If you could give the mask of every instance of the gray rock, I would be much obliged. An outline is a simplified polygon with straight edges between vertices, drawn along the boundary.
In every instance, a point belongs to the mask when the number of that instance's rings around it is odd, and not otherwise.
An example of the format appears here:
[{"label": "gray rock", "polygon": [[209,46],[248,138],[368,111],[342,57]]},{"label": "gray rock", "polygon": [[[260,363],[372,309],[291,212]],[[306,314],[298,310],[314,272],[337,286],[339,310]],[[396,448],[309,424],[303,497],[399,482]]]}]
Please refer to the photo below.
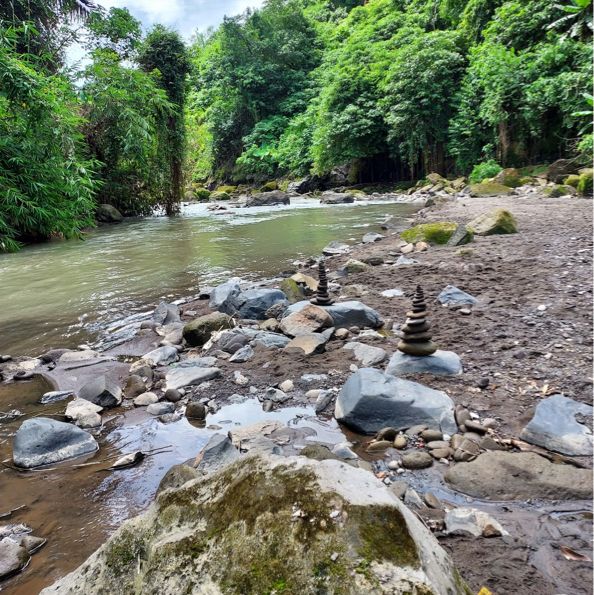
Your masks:
[{"label": "gray rock", "polygon": [[482,536],[486,529],[493,535],[498,534],[499,536],[508,534],[498,522],[493,517],[482,511],[470,508],[456,508],[446,511],[445,520],[445,534],[452,534],[461,535],[469,534],[477,537]]},{"label": "gray rock", "polygon": [[333,192],[327,191],[322,194],[320,198],[321,204],[329,204],[333,205],[338,204],[345,204],[354,203],[354,195],[346,193]]},{"label": "gray rock", "polygon": [[[379,314],[373,309],[358,301],[347,301],[325,306],[320,306],[329,313],[333,320],[334,328],[349,328],[354,326],[365,327],[378,328],[382,326],[383,322]],[[303,301],[292,305],[285,311],[285,316],[302,310],[311,303],[307,301]]]},{"label": "gray rock", "polygon": [[589,418],[591,424],[592,414],[592,406],[575,401],[560,394],[556,394],[539,402],[536,407],[534,416],[520,434],[520,438],[530,443],[570,456],[591,455],[593,447],[593,436],[589,428],[576,420],[576,416],[580,415]]},{"label": "gray rock", "polygon": [[13,459],[16,466],[27,468],[31,468],[58,462],[93,452],[98,449],[98,444],[92,435],[74,425],[47,418],[39,417],[25,420],[16,433],[13,442]]},{"label": "gray rock", "polygon": [[191,401],[187,404],[185,413],[187,418],[194,419],[203,420],[206,418],[207,412],[206,406],[198,401]]},{"label": "gray rock", "polygon": [[593,492],[592,488],[593,478],[592,470],[577,468],[569,465],[555,464],[534,453],[516,453],[500,451],[490,451],[480,455],[472,462],[460,463],[449,468],[445,475],[445,479],[454,489],[474,497],[495,500],[514,500],[534,498],[558,500],[591,499]]},{"label": "gray rock", "polygon": [[253,339],[253,345],[260,345],[266,348],[284,348],[289,344],[290,340],[289,338],[281,334],[263,331],[259,331],[261,332],[257,332]]},{"label": "gray rock", "polygon": [[350,448],[353,445],[349,442],[342,442],[336,444],[332,447],[331,452],[339,458],[343,460],[355,460],[359,458],[357,454]]},{"label": "gray rock", "polygon": [[437,297],[437,300],[443,305],[474,305],[478,304],[478,300],[469,294],[451,285],[447,285]]},{"label": "gray rock", "polygon": [[212,310],[216,310],[228,314],[234,314],[235,311],[232,305],[233,298],[237,296],[241,291],[238,278],[232,278],[226,282],[212,289],[209,302],[209,306]]},{"label": "gray rock", "polygon": [[385,236],[381,234],[372,232],[369,232],[363,236],[362,241],[364,244],[368,244],[372,243],[377,242],[385,238]]},{"label": "gray rock", "polygon": [[401,255],[397,260],[395,264],[395,266],[408,266],[416,264],[418,264],[418,261],[412,258],[409,258],[403,255]]},{"label": "gray rock", "polygon": [[286,351],[294,350],[302,352],[306,355],[312,355],[317,353],[321,353],[325,350],[325,346],[328,341],[327,337],[320,333],[309,333],[307,334],[303,334],[296,337],[289,342],[284,349]]},{"label": "gray rock", "polygon": [[26,548],[21,546],[16,540],[11,537],[5,537],[0,542],[0,579],[8,577],[22,570],[28,563],[30,559],[30,555]]},{"label": "gray rock", "polygon": [[448,376],[457,375],[462,373],[462,365],[459,357],[455,352],[438,350],[433,354],[426,356],[416,356],[403,353],[399,351],[395,352],[390,359],[386,369],[386,373],[396,376],[404,376],[421,373],[428,373],[440,376]]},{"label": "gray rock", "polygon": [[145,392],[135,398],[133,402],[136,407],[147,406],[151,405],[158,402],[159,400],[156,394],[152,392]]},{"label": "gray rock", "polygon": [[404,296],[404,292],[402,290],[398,289],[390,289],[380,292],[383,297],[395,298],[393,297],[402,297]]},{"label": "gray rock", "polygon": [[356,360],[364,367],[370,367],[378,364],[382,362],[386,359],[387,355],[386,351],[384,349],[356,342],[349,342],[344,345],[344,349],[352,351]]},{"label": "gray rock", "polygon": [[239,329],[234,329],[221,334],[217,341],[217,345],[219,348],[227,353],[233,354],[250,342],[250,338]]},{"label": "gray rock", "polygon": [[170,402],[158,402],[148,405],[146,412],[152,415],[157,416],[168,414],[175,412],[175,404]]},{"label": "gray rock", "polygon": [[447,246],[453,247],[466,244],[472,241],[472,236],[465,224],[458,224],[456,229],[448,241]]},{"label": "gray rock", "polygon": [[228,361],[236,363],[242,363],[246,362],[250,360],[254,357],[254,352],[253,348],[249,345],[245,345],[245,346],[238,350],[230,357]]},{"label": "gray rock", "polygon": [[333,326],[333,320],[330,314],[323,308],[317,305],[309,304],[297,312],[293,312],[281,319],[280,328],[284,334],[294,337],[301,335],[313,333]]},{"label": "gray rock", "polygon": [[193,467],[187,464],[178,464],[170,468],[162,479],[157,490],[157,495],[168,489],[177,489],[189,481],[191,481],[201,476],[201,474]]},{"label": "gray rock", "polygon": [[167,365],[178,360],[179,356],[178,350],[171,346],[162,346],[142,356],[142,359],[150,364],[155,366],[162,365]]},{"label": "gray rock", "polygon": [[105,223],[118,223],[123,221],[123,215],[119,211],[119,210],[112,205],[108,204],[101,204],[97,206],[95,213],[95,217],[98,222]]},{"label": "gray rock", "polygon": [[61,401],[73,395],[73,390],[67,390],[65,391],[50,391],[44,394],[43,395],[40,400],[40,404],[47,404]]},{"label": "gray rock", "polygon": [[214,434],[205,446],[200,452],[196,458],[195,465],[196,469],[204,473],[212,473],[235,461],[240,455],[238,451],[227,436],[220,434]]},{"label": "gray rock", "polygon": [[164,399],[167,401],[174,403],[178,402],[182,399],[182,395],[179,390],[175,389],[169,389],[165,391],[164,395]]},{"label": "gray rock", "polygon": [[192,368],[199,367],[203,368],[216,367],[217,362],[217,358],[213,356],[207,356],[201,357],[191,356],[171,366],[171,369],[184,368]]},{"label": "gray rock", "polygon": [[156,308],[152,316],[152,320],[158,324],[165,325],[181,321],[179,305],[164,302],[160,302]]},{"label": "gray rock", "polygon": [[281,291],[277,289],[251,289],[242,292],[231,299],[231,304],[235,311],[241,318],[253,320],[262,320],[266,319],[266,311],[275,304],[289,305],[286,295]]},{"label": "gray rock", "polygon": [[321,390],[317,397],[314,405],[314,409],[316,413],[320,413],[326,409],[332,400],[334,396],[334,391]]},{"label": "gray rock", "polygon": [[262,401],[270,401],[274,403],[283,403],[291,399],[291,397],[281,390],[272,387],[268,387],[265,391],[259,398]]},{"label": "gray rock", "polygon": [[278,190],[263,192],[252,194],[246,201],[245,206],[248,207],[280,205],[290,205],[290,198],[288,193]]},{"label": "gray rock", "polygon": [[327,246],[323,248],[322,253],[327,256],[340,255],[347,254],[350,250],[350,245],[337,241],[331,241]]},{"label": "gray rock", "polygon": [[104,408],[109,408],[119,406],[122,401],[122,390],[118,385],[106,376],[98,376],[84,385],[78,392],[78,397],[89,401]]},{"label": "gray rock", "polygon": [[[310,593],[321,561],[328,559],[329,552],[340,552],[332,568],[323,578],[323,591],[329,593],[345,592],[345,576],[349,582],[347,593],[460,593],[466,590],[450,559],[427,528],[378,480],[368,472],[335,460],[317,461],[304,457],[252,456],[235,461],[218,473],[185,483],[181,488],[164,490],[145,514],[128,521],[94,554],[75,571],[44,591],[44,595],[74,593],[265,593],[279,581],[279,570],[293,593]],[[366,572],[360,572],[362,535],[373,535],[365,543]],[[254,575],[254,560],[274,561],[271,568],[267,563]],[[139,573],[138,558],[141,552],[161,552],[143,558]],[[120,552],[131,552],[135,555],[124,556]],[[117,563],[117,573],[113,569],[114,559]]]},{"label": "gray rock", "polygon": [[132,399],[141,394],[147,390],[147,384],[143,378],[138,374],[133,374],[127,378],[124,390],[124,392],[127,398]]},{"label": "gray rock", "polygon": [[409,469],[421,469],[429,467],[433,464],[433,459],[430,454],[424,451],[414,451],[405,453],[402,457],[402,467]]},{"label": "gray rock", "polygon": [[350,376],[339,394],[335,408],[336,419],[357,431],[366,434],[373,434],[388,425],[402,431],[416,424],[425,424],[440,428],[445,433],[452,434],[457,428],[454,418],[454,404],[446,393],[431,389],[421,384],[391,376],[372,368],[362,368]]},{"label": "gray rock", "polygon": [[168,371],[165,378],[166,382],[166,390],[173,389],[179,389],[186,386],[198,385],[206,381],[219,377],[221,373],[220,369],[212,367],[190,366],[186,367],[175,368]]}]

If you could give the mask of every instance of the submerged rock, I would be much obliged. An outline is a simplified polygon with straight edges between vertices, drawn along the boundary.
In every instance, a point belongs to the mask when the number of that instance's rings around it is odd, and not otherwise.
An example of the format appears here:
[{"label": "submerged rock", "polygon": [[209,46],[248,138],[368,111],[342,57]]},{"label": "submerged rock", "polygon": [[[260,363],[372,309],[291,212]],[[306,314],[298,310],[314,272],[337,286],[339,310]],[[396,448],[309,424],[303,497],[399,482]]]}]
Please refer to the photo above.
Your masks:
[{"label": "submerged rock", "polygon": [[[302,457],[252,456],[225,467],[221,471],[162,492],[147,513],[125,523],[112,538],[75,571],[45,590],[42,594],[143,592],[176,593],[270,593],[282,586],[294,593],[344,593],[350,595],[365,593],[461,593],[465,590],[449,558],[429,531],[383,484],[369,473],[335,460],[316,461]],[[361,560],[365,560],[365,572],[360,572]]]},{"label": "submerged rock", "polygon": [[38,417],[24,421],[16,433],[13,442],[13,461],[18,467],[30,468],[62,461],[96,451],[99,447],[93,435],[73,425],[48,418]]},{"label": "submerged rock", "polygon": [[538,403],[533,418],[521,432],[520,437],[527,442],[567,455],[574,456],[583,455],[592,455],[593,441],[592,433],[588,426],[580,423],[576,420],[576,416],[585,416],[592,423],[592,406],[572,400],[558,393]]},{"label": "submerged rock", "polygon": [[398,430],[406,429],[418,424],[425,424],[440,428],[444,432],[451,434],[455,432],[457,428],[454,418],[454,404],[446,393],[429,388],[421,384],[394,377],[372,368],[362,368],[350,376],[339,394],[335,408],[335,416],[337,420],[364,434],[373,434],[388,425]]}]

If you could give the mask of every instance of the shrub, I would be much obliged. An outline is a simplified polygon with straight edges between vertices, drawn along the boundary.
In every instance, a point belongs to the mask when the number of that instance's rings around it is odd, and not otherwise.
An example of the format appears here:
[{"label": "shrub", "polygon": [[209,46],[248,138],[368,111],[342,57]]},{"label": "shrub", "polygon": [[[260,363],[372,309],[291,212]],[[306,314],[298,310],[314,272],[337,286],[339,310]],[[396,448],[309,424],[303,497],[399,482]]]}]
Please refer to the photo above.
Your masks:
[{"label": "shrub", "polygon": [[483,180],[487,178],[491,178],[497,175],[503,169],[498,163],[493,160],[488,160],[488,161],[478,164],[474,166],[468,180],[472,183],[479,183]]}]

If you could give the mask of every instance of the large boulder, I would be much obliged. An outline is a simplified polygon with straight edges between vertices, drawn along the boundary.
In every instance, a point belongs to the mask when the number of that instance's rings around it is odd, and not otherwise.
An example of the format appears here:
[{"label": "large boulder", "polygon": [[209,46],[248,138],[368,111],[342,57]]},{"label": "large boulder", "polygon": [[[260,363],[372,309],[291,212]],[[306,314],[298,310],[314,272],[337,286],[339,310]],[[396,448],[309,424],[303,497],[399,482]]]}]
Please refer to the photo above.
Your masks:
[{"label": "large boulder", "polygon": [[510,234],[517,233],[517,224],[515,219],[509,211],[502,209],[498,209],[491,212],[480,215],[469,223],[468,227],[473,230],[476,235]]},{"label": "large boulder", "polygon": [[503,451],[487,451],[471,462],[456,464],[446,472],[445,479],[454,489],[474,497],[495,500],[552,499],[556,500],[579,499],[591,499],[593,492],[592,488],[593,476],[591,469],[582,469],[562,464],[555,464],[534,453],[515,453]]},{"label": "large boulder", "polygon": [[431,355],[419,356],[406,354],[398,351],[393,354],[386,369],[386,373],[395,376],[399,377],[421,373],[427,373],[439,376],[451,376],[463,373],[460,358],[455,352],[438,350]]},{"label": "large boulder", "polygon": [[[451,238],[458,228],[458,224],[451,222],[436,222],[432,223],[421,224],[408,229],[400,233],[400,237],[405,241],[412,243],[423,241],[433,244],[443,245],[448,243]],[[459,239],[456,245],[468,243],[472,241],[473,237],[473,232],[467,226],[466,231],[463,237]]]},{"label": "large boulder", "polygon": [[210,294],[209,307],[213,310],[217,310],[224,313],[233,314],[234,312],[232,305],[232,301],[241,291],[238,278],[232,278],[226,282],[212,289]]},{"label": "large boulder", "polygon": [[267,206],[278,205],[289,205],[290,201],[289,194],[279,190],[274,190],[272,191],[256,193],[247,198],[245,205],[247,207]]},{"label": "large boulder", "polygon": [[[334,327],[339,328],[349,328],[353,326],[375,328],[379,328],[384,324],[378,312],[358,301],[346,301],[333,304],[329,306],[319,306],[328,312],[332,318]],[[310,305],[310,301],[302,301],[288,307],[285,313],[285,317],[302,310]]]},{"label": "large boulder", "polygon": [[97,208],[95,213],[95,217],[98,222],[105,223],[118,223],[123,221],[123,216],[116,207],[108,204],[100,204]]},{"label": "large boulder", "polygon": [[233,327],[233,320],[229,315],[221,312],[214,312],[206,315],[201,316],[186,324],[183,329],[183,339],[191,346],[201,346],[207,343],[213,333],[225,329],[229,329]]},{"label": "large boulder", "polygon": [[79,398],[84,399],[104,408],[109,408],[119,406],[122,401],[122,390],[115,382],[106,376],[98,376],[81,387],[78,393]]},{"label": "large boulder", "polygon": [[26,567],[30,560],[30,555],[26,548],[21,545],[18,541],[9,536],[0,539],[0,580],[16,573]]},{"label": "large boulder", "polygon": [[180,310],[178,305],[164,302],[160,302],[153,313],[152,318],[157,324],[166,325],[173,323],[180,322]]},{"label": "large boulder", "polygon": [[355,430],[364,434],[374,434],[381,429],[388,426],[403,430],[419,424],[424,424],[441,429],[444,433],[453,434],[457,429],[454,417],[454,404],[446,393],[432,389],[420,384],[392,376],[372,368],[362,368],[350,376],[338,396],[335,408],[335,418]]},{"label": "large boulder", "polygon": [[94,437],[87,432],[71,424],[48,418],[38,417],[24,421],[16,433],[13,442],[13,461],[18,467],[30,468],[59,462],[93,452],[98,449],[98,445]]},{"label": "large boulder", "polygon": [[470,196],[475,197],[486,197],[508,195],[512,193],[513,189],[500,183],[485,181],[478,184],[470,184]]},{"label": "large boulder", "polygon": [[554,183],[562,183],[568,175],[577,173],[578,167],[575,161],[570,159],[559,159],[548,166],[546,173],[547,180]]},{"label": "large boulder", "polygon": [[353,194],[346,193],[332,192],[324,192],[319,199],[322,204],[328,204],[332,205],[339,204],[345,204],[354,203],[355,198]]},{"label": "large boulder", "polygon": [[346,595],[412,593],[458,594],[468,592],[448,556],[428,529],[399,500],[391,491],[370,473],[335,460],[316,461],[305,457],[284,458],[272,455],[251,455],[200,479],[192,479],[180,486],[163,490],[146,513],[128,521],[95,553],[76,570],[43,591],[41,595],[76,593],[194,593],[198,594],[341,593]]},{"label": "large boulder", "polygon": [[502,170],[493,178],[493,182],[503,185],[507,187],[513,188],[517,187],[521,185],[522,176],[518,170],[514,168],[506,168]]},{"label": "large boulder", "polygon": [[[582,455],[587,456],[592,454],[593,444],[592,432],[587,424],[592,424],[592,406],[575,401],[560,394],[556,394],[542,401],[537,404],[533,418],[522,431],[520,437],[527,442],[567,455],[574,456]],[[581,417],[588,423],[579,423],[577,416]]]},{"label": "large boulder", "polygon": [[284,306],[288,306],[288,301],[286,295],[281,291],[277,289],[250,289],[240,293],[232,299],[232,305],[235,311],[241,318],[253,320],[264,320],[266,317],[265,312],[272,306],[276,304],[280,304]]}]

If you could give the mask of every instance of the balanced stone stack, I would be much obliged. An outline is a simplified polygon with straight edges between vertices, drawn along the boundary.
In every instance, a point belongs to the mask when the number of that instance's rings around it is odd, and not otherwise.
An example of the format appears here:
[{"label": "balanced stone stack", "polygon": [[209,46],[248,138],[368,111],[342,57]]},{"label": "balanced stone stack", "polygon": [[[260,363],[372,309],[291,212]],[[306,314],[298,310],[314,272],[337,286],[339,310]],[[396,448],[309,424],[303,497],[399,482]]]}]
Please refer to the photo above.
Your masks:
[{"label": "balanced stone stack", "polygon": [[322,306],[328,306],[334,303],[333,302],[328,293],[328,283],[324,259],[320,258],[318,266],[318,276],[319,278],[316,296],[310,300],[312,304]]},{"label": "balanced stone stack", "polygon": [[418,285],[412,300],[412,310],[407,313],[407,319],[405,323],[401,328],[403,335],[398,345],[398,350],[406,354],[417,356],[427,356],[432,354],[437,350],[437,346],[431,341],[431,335],[429,332],[430,325],[426,319],[427,310],[423,290]]}]

